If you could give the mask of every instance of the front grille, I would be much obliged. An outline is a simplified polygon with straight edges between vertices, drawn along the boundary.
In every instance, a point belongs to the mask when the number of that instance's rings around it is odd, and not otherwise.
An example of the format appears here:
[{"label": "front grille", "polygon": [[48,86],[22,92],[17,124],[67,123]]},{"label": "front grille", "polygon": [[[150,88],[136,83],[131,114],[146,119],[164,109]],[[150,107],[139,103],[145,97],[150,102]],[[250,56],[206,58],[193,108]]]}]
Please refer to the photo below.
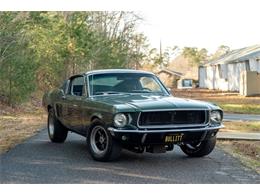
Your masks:
[{"label": "front grille", "polygon": [[142,112],[140,115],[139,119],[138,124],[140,127],[151,126],[180,126],[201,125],[205,125],[207,122],[207,114],[208,112],[204,110],[176,110],[172,111],[166,111],[146,112]]}]

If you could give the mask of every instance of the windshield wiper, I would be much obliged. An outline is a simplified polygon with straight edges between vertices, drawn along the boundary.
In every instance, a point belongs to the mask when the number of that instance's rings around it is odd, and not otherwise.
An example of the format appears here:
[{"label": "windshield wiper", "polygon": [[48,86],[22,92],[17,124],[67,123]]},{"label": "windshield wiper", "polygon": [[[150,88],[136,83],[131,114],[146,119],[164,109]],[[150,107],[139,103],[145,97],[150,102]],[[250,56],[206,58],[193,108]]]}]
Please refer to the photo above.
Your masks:
[{"label": "windshield wiper", "polygon": [[102,95],[115,94],[120,94],[120,92],[112,91],[104,91],[100,92],[97,92],[93,95]]},{"label": "windshield wiper", "polygon": [[153,93],[153,91],[143,90],[133,90],[130,92],[137,93]]},{"label": "windshield wiper", "polygon": [[155,91],[141,90],[133,90],[130,92],[137,93],[144,93],[157,95],[166,96],[168,95],[162,92]]}]

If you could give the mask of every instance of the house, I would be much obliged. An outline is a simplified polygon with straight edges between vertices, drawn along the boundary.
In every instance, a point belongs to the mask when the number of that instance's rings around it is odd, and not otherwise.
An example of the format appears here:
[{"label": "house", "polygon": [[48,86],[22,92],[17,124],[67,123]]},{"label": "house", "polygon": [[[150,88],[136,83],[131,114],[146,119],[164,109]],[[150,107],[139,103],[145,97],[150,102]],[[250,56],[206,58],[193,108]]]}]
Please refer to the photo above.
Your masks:
[{"label": "house", "polygon": [[163,67],[162,69],[161,67],[157,73],[158,76],[167,87],[172,87],[176,88],[177,86],[177,82],[183,75],[182,73],[166,68]]},{"label": "house", "polygon": [[198,70],[197,66],[192,66],[189,62],[187,58],[186,58],[181,54],[172,60],[168,66],[169,69],[172,69],[179,72],[182,72],[183,75],[181,77],[177,82],[177,88],[182,89],[184,89],[193,88],[197,86],[198,78]]},{"label": "house", "polygon": [[202,88],[214,89],[226,91],[236,91],[245,96],[250,95],[260,94],[260,45],[255,45],[250,47],[234,50],[223,56],[202,66],[199,67],[199,87]]},{"label": "house", "polygon": [[182,79],[191,79],[195,81],[199,80],[198,79],[198,70],[197,66],[192,66],[189,62],[187,58],[186,58],[181,54],[172,60],[168,66],[168,68],[174,70],[178,72],[180,72],[184,75],[182,75]]}]

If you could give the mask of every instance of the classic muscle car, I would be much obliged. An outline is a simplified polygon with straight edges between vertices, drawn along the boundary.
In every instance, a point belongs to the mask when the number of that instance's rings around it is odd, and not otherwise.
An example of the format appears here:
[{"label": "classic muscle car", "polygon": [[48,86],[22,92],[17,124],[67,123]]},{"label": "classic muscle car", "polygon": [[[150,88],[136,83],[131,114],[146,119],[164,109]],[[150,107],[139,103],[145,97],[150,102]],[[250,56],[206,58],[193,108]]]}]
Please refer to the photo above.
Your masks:
[{"label": "classic muscle car", "polygon": [[151,72],[124,69],[110,70],[98,70],[72,76],[59,88],[46,93],[43,97],[43,105],[46,109],[48,113],[48,131],[49,137],[52,142],[65,142],[69,130],[86,137],[87,146],[93,159],[100,161],[107,161],[117,159],[120,155],[122,147],[134,152],[143,153],[141,152],[160,153],[173,150],[174,145],[178,145],[185,154],[192,157],[201,157],[210,154],[216,145],[216,135],[219,129],[223,127],[222,122],[223,114],[222,110],[218,106],[211,103],[173,97],[170,92],[157,77]]}]

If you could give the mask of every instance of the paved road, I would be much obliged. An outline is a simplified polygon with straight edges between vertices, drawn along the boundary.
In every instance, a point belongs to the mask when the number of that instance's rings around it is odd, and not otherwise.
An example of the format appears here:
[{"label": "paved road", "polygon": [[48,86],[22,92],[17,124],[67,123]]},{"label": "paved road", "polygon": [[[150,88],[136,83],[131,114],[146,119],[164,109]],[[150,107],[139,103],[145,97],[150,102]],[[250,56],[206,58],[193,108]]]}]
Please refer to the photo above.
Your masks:
[{"label": "paved road", "polygon": [[224,121],[260,121],[260,115],[246,114],[232,114],[224,113]]},{"label": "paved road", "polygon": [[84,138],[71,133],[68,140],[63,144],[58,144],[50,143],[47,138],[47,132],[45,130],[6,153],[0,156],[1,163],[0,170],[0,183],[260,183],[260,175],[251,170],[244,167],[235,159],[221,150],[217,148],[208,157],[200,158],[188,158],[176,147],[174,151],[164,154],[152,154],[146,153],[142,155],[124,151],[120,160],[116,162],[104,163],[93,161],[90,156],[86,151],[86,144]]}]

